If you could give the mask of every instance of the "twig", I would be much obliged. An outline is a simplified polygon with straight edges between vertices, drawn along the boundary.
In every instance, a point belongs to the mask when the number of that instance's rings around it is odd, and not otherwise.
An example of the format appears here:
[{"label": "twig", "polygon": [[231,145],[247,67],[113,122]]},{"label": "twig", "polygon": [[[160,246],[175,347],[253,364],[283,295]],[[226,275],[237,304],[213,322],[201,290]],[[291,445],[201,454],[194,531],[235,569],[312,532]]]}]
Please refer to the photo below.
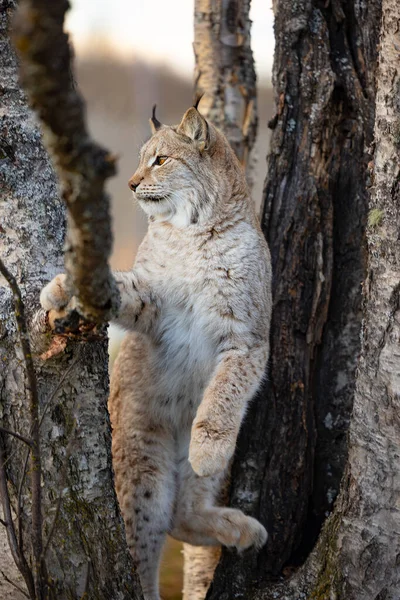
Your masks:
[{"label": "twig", "polygon": [[23,532],[22,509],[22,496],[23,484],[25,479],[30,453],[30,449],[28,449],[25,456],[22,474],[18,488],[17,501],[17,513],[18,533],[18,537],[19,547],[22,548],[23,546]]},{"label": "twig", "polygon": [[31,447],[32,443],[32,440],[16,432],[10,430],[6,428],[0,426],[0,432],[10,435],[21,441],[22,441],[30,447]]},{"label": "twig", "polygon": [[[22,514],[22,497],[23,485],[25,480],[30,451],[29,448],[25,456],[24,464],[18,488],[17,499],[17,518],[18,526],[19,544],[22,548],[23,529]],[[72,362],[59,380],[55,388],[46,403],[42,412],[39,424],[39,428],[41,427],[48,409],[62,385],[64,381],[70,374],[72,370],[79,361],[82,353],[82,348],[79,346],[75,360]],[[43,555],[45,556],[49,542],[48,539]]]},{"label": "twig", "polygon": [[31,103],[36,110],[45,133],[43,140],[58,171],[68,212],[65,260],[66,270],[71,282],[73,292],[78,300],[78,312],[91,322],[105,322],[119,307],[119,293],[108,264],[112,243],[109,210],[109,199],[104,189],[106,179],[115,174],[115,157],[94,142],[89,136],[85,121],[84,103],[76,90],[72,77],[72,60],[67,34],[64,30],[64,16],[70,4],[65,0],[20,0],[13,29],[14,42],[21,58],[21,79]]},{"label": "twig", "polygon": [[29,599],[30,597],[22,587],[21,587],[15,582],[9,578],[8,577],[1,569],[0,572],[4,580],[8,583],[14,587],[27,598]]},{"label": "twig", "polygon": [[0,435],[0,496],[4,515],[8,541],[12,556],[17,567],[24,579],[31,597],[32,598],[36,598],[33,576],[22,550],[17,541],[14,523],[12,517],[11,508],[11,504],[8,491],[6,474],[4,464],[4,459],[5,453],[3,440]]},{"label": "twig", "polygon": [[33,575],[35,586],[35,593],[37,600],[42,600],[46,594],[47,582],[43,576],[43,567],[41,560],[43,547],[42,534],[41,491],[41,461],[39,427],[39,402],[36,379],[25,315],[24,305],[18,285],[15,278],[0,259],[0,271],[7,281],[13,293],[17,326],[24,359],[27,381],[27,393],[30,417],[30,434],[32,438],[30,449],[31,454],[32,508],[31,514],[32,522],[32,527]]},{"label": "twig", "polygon": [[61,490],[57,503],[55,514],[53,520],[43,552],[43,559],[45,559],[50,543],[55,532],[63,498],[63,491],[65,487],[67,476],[68,465],[72,450],[73,444],[75,441],[75,437],[76,425],[77,423],[75,418],[73,429],[70,434],[70,438],[67,447],[64,461],[61,472],[60,482],[59,486]]}]

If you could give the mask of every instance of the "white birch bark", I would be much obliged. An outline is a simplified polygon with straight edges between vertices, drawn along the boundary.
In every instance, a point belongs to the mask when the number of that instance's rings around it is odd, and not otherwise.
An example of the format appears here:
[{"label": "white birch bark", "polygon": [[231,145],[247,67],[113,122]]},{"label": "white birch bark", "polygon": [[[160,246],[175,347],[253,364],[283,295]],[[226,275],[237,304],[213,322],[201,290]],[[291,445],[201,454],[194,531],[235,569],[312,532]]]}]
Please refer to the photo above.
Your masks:
[{"label": "white birch bark", "polygon": [[236,153],[250,175],[251,165],[250,154],[256,138],[257,121],[256,77],[250,42],[250,33],[251,23],[249,18],[250,0],[195,0],[195,31],[194,48],[196,60],[195,83],[195,92],[197,97],[203,96],[200,105],[200,111],[218,127],[223,130]]},{"label": "white birch bark", "polygon": [[[45,415],[41,428],[43,457],[44,542],[48,539],[53,523],[59,496],[63,495],[59,515],[50,544],[47,557],[48,569],[59,599],[79,599],[85,592],[90,599],[116,600],[142,598],[125,542],[124,531],[113,486],[110,446],[110,427],[107,409],[108,382],[106,338],[92,343],[69,342],[63,354],[44,362],[35,354],[40,400],[41,415]],[[8,35],[8,27],[15,3],[8,0],[0,0],[0,255],[19,282],[28,314],[32,319],[39,307],[39,293],[42,286],[63,269],[64,206],[58,195],[55,175],[41,142],[40,131],[19,87],[16,60]],[[0,419],[5,427],[28,436],[25,396],[26,382],[17,335],[11,294],[5,281],[0,278]],[[7,437],[8,475],[14,500],[21,477],[25,447],[17,440]],[[29,535],[29,488],[27,484],[23,489],[24,517],[24,535]],[[31,340],[37,342],[36,351],[42,351],[49,342],[48,338],[38,340],[31,326]],[[24,552],[29,556],[30,549],[27,541]]]}]

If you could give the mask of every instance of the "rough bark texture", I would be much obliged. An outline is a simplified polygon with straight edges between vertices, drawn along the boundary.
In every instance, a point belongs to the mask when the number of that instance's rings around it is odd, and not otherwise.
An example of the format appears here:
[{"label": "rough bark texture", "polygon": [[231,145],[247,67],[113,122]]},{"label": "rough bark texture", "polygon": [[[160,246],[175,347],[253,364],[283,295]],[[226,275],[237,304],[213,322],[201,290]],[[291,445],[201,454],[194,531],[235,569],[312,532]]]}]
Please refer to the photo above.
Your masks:
[{"label": "rough bark texture", "polygon": [[197,97],[204,94],[200,105],[202,114],[224,131],[235,152],[244,165],[249,166],[249,156],[255,140],[257,127],[256,80],[253,57],[250,44],[250,23],[249,16],[250,0],[195,0],[195,32],[194,49],[196,61],[196,72],[195,93]]},{"label": "rough bark texture", "polygon": [[65,250],[65,266],[78,302],[78,312],[90,320],[97,322],[105,321],[118,309],[119,295],[108,265],[112,242],[109,208],[109,199],[104,190],[105,179],[115,173],[115,158],[90,139],[85,122],[84,104],[77,91],[72,76],[71,54],[67,34],[63,31],[64,15],[69,6],[68,0],[20,0],[19,9],[14,22],[14,39],[21,58],[21,79],[28,96],[40,119],[44,133],[44,142],[52,157],[60,177],[64,199],[67,205],[67,232]]},{"label": "rough bark texture", "polygon": [[[274,68],[276,115],[271,124],[273,131],[262,223],[272,254],[274,278],[274,309],[271,338],[271,362],[268,380],[253,404],[241,433],[232,478],[231,503],[261,518],[271,536],[262,554],[239,557],[225,551],[208,598],[222,600],[234,598],[273,597],[276,589],[271,582],[274,576],[291,574],[293,566],[300,564],[311,550],[327,512],[331,510],[338,491],[347,455],[347,435],[355,387],[355,369],[360,350],[361,311],[361,286],[366,274],[365,226],[367,217],[368,147],[372,140],[375,96],[375,70],[380,19],[380,1],[336,0],[330,2],[281,0],[275,3],[276,50]],[[321,549],[328,545],[338,522],[332,519],[318,545],[320,560],[328,561],[329,549],[321,555]],[[304,577],[312,579],[313,561]]]},{"label": "rough bark texture", "polygon": [[[86,589],[88,598],[108,600],[141,598],[124,537],[124,531],[113,487],[110,448],[110,428],[106,404],[108,391],[107,358],[106,340],[90,344],[69,342],[64,355],[44,362],[35,356],[41,415],[45,414],[41,428],[42,443],[44,538],[45,544],[51,529],[60,493],[63,498],[47,557],[50,576],[55,582],[57,599],[80,599]],[[0,0],[0,255],[20,284],[28,315],[36,315],[40,288],[63,268],[64,206],[58,196],[55,175],[41,141],[41,135],[18,84],[17,63],[6,31],[16,4],[9,0]],[[27,384],[16,330],[11,293],[4,279],[0,279],[0,418],[4,426],[27,436],[28,430],[25,392]],[[11,491],[14,497],[22,476],[26,447],[19,441],[6,436],[7,465]],[[29,528],[29,474],[22,492],[25,530]],[[7,589],[6,597],[11,597],[11,588],[6,589],[4,579],[0,574],[2,592]],[[40,327],[40,319],[36,319],[35,326]],[[28,556],[31,550],[28,545],[25,550]],[[41,347],[50,340],[41,340]]]},{"label": "rough bark texture", "polygon": [[400,219],[399,112],[400,66],[399,54],[400,40],[400,8],[394,0],[384,0],[382,4],[382,27],[377,78],[376,115],[374,132],[375,150],[368,230],[368,275],[364,285],[364,313],[361,356],[358,364],[354,406],[351,420],[348,461],[340,495],[333,514],[327,522],[318,544],[307,563],[290,582],[254,594],[256,600],[295,600],[299,598],[351,600],[397,600],[400,596],[400,490],[399,469],[400,447],[400,247],[399,237]]},{"label": "rough bark texture", "polygon": [[343,492],[343,519],[338,533],[339,577],[332,577],[332,586],[342,598],[398,600],[400,596],[400,480],[399,475],[400,441],[400,177],[399,149],[400,145],[400,5],[393,0],[384,0],[382,8],[382,27],[377,85],[376,113],[374,137],[375,148],[372,195],[368,234],[368,276],[365,286],[365,318],[363,324],[363,345],[358,370],[357,384],[350,433],[349,468]]}]

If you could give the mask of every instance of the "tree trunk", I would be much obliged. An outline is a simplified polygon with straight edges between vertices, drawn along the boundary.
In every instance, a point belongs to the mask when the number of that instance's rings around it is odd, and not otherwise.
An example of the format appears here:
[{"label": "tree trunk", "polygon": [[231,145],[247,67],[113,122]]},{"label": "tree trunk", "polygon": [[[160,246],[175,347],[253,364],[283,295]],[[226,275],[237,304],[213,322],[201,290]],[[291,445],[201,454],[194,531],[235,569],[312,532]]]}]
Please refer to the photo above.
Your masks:
[{"label": "tree trunk", "polygon": [[[398,540],[399,514],[394,501],[398,494],[393,458],[400,453],[395,407],[399,384],[395,363],[396,318],[399,274],[395,232],[398,227],[398,158],[393,140],[391,170],[386,167],[386,206],[372,214],[390,227],[379,236],[379,250],[370,246],[370,272],[363,347],[350,439],[350,453],[341,495],[305,566],[289,577],[312,549],[324,519],[337,495],[347,456],[347,433],[355,390],[356,365],[360,350],[362,284],[367,274],[367,251],[365,233],[368,210],[368,148],[372,142],[375,101],[375,76],[381,15],[381,0],[361,4],[356,0],[294,3],[288,0],[275,2],[276,49],[274,71],[277,113],[271,124],[273,132],[262,224],[271,248],[274,277],[274,307],[271,336],[271,363],[268,381],[255,400],[242,430],[232,475],[231,504],[262,518],[271,536],[263,554],[238,557],[225,551],[207,598],[286,599],[304,598],[389,599],[399,598]],[[381,45],[381,66],[397,58],[397,64],[389,66],[392,88],[378,93],[376,142],[380,143],[381,98],[395,106],[399,62],[393,37],[400,9],[385,4],[382,36],[390,35],[391,51]],[[385,122],[381,127],[395,135],[397,120],[386,117],[390,108],[384,106]],[[277,575],[289,578],[280,585],[272,583]],[[381,288],[383,299],[371,301]],[[378,360],[377,346],[385,355]],[[377,85],[382,86],[382,68]],[[363,369],[370,380],[363,379]],[[381,376],[373,380],[380,368]]]},{"label": "tree trunk", "polygon": [[[88,598],[105,600],[141,598],[139,586],[125,542],[123,525],[114,491],[111,464],[110,426],[107,410],[108,381],[106,338],[90,343],[69,341],[65,353],[45,361],[35,356],[41,415],[45,415],[41,427],[43,482],[44,543],[50,538],[47,561],[50,578],[54,583],[57,599],[80,599],[86,592]],[[0,206],[0,255],[19,283],[31,323],[31,341],[42,324],[40,319],[32,320],[37,311],[40,288],[58,272],[63,271],[64,206],[58,196],[55,175],[41,142],[40,133],[18,84],[16,59],[6,32],[16,3],[10,0],[0,0],[0,183],[2,196]],[[15,323],[11,293],[5,281],[0,279],[0,416],[4,427],[29,436],[25,391],[27,385]],[[7,466],[10,488],[15,502],[22,476],[26,448],[21,442],[3,435],[8,459]],[[29,541],[29,472],[22,490],[24,539]],[[39,339],[38,352],[50,341]],[[25,555],[30,556],[29,542],[25,542]],[[54,522],[58,504],[60,513]]]},{"label": "tree trunk", "polygon": [[249,18],[250,0],[195,0],[194,50],[196,61],[195,86],[195,94],[197,98],[203,95],[201,102],[201,112],[225,133],[237,156],[246,167],[248,174],[251,163],[249,157],[255,141],[257,128],[256,79],[253,57],[250,44],[250,29],[251,23]]}]

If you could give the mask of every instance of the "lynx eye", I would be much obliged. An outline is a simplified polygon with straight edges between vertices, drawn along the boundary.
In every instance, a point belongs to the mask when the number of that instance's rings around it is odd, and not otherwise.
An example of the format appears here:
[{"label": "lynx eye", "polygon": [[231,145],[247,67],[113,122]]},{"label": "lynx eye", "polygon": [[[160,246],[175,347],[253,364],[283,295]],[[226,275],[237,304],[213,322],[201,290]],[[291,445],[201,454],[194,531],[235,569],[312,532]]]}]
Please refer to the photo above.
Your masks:
[{"label": "lynx eye", "polygon": [[168,158],[169,157],[163,156],[157,156],[153,164],[153,165],[160,166],[164,164]]}]

